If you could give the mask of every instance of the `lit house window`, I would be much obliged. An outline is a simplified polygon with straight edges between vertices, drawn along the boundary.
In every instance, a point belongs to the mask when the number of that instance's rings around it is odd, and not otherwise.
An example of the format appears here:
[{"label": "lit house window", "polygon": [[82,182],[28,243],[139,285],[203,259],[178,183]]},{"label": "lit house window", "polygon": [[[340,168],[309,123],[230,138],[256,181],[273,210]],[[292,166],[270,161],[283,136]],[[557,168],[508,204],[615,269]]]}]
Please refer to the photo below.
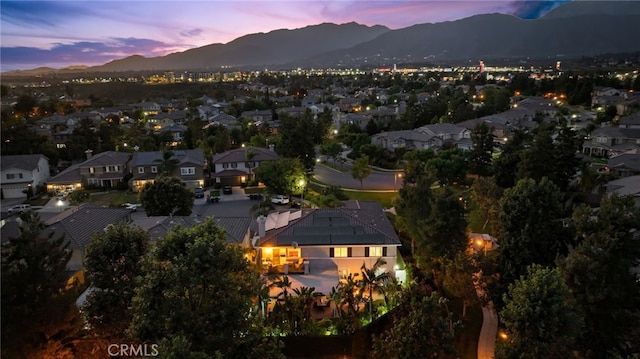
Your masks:
[{"label": "lit house window", "polygon": [[365,257],[386,257],[387,255],[387,247],[381,246],[374,246],[372,247],[365,247]]},{"label": "lit house window", "polygon": [[182,167],[181,170],[181,175],[191,175],[195,174],[195,167]]},{"label": "lit house window", "polygon": [[331,248],[330,251],[330,257],[340,258],[347,257],[351,257],[351,248],[349,247],[337,247],[335,248]]}]

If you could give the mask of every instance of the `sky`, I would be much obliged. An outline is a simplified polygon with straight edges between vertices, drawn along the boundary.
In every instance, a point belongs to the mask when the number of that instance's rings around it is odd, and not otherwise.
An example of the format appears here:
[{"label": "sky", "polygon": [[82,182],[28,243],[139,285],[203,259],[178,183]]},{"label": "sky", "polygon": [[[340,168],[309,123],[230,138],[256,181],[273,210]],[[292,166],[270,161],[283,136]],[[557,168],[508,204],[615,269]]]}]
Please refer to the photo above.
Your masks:
[{"label": "sky", "polygon": [[552,9],[571,0],[546,1],[474,0],[461,1],[443,0],[336,0],[332,1],[306,0],[273,1],[265,0],[221,0],[181,1],[177,0],[45,1],[0,1],[0,71],[45,67],[60,68],[78,65],[94,66],[136,54],[148,57],[155,57],[215,43],[227,43],[244,35],[283,29],[295,29],[327,22],[339,24],[354,22],[368,26],[383,25],[391,29],[398,29],[417,24],[451,21],[479,14],[492,13],[508,14],[527,19],[536,19]]}]

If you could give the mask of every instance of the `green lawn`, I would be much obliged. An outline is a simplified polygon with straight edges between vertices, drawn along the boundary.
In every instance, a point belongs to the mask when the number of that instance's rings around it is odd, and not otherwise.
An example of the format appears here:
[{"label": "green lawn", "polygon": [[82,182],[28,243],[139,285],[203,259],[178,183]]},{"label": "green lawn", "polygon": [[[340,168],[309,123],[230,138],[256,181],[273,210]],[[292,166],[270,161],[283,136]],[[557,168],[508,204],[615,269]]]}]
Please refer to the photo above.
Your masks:
[{"label": "green lawn", "polygon": [[119,191],[113,190],[106,193],[97,193],[91,195],[88,202],[98,206],[121,207],[125,203],[139,203],[138,194],[133,192],[127,191]]},{"label": "green lawn", "polygon": [[370,200],[379,202],[381,206],[388,208],[393,206],[393,200],[399,195],[395,192],[359,192],[345,191],[345,194],[352,200]]}]

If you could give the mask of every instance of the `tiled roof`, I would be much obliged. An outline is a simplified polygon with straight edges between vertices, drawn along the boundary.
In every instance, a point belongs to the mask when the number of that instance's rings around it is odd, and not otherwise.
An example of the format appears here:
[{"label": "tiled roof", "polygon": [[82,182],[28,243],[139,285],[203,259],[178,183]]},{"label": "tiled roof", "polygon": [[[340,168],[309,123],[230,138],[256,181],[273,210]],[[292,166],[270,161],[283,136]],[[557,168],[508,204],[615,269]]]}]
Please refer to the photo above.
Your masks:
[{"label": "tiled roof", "polygon": [[[152,152],[134,152],[132,157],[131,166],[148,166],[157,165],[162,159],[162,152],[158,151],[154,151]],[[201,149],[196,149],[192,150],[173,150],[174,156],[171,158],[178,159],[179,164],[189,162],[204,165],[205,163],[204,154]]]},{"label": "tiled roof", "polygon": [[331,208],[303,210],[299,219],[292,220],[286,225],[280,228],[267,230],[264,237],[259,240],[258,246],[286,246],[291,245],[295,242],[298,246],[360,245],[382,244],[391,245],[401,245],[400,241],[392,226],[379,203],[372,201],[347,201],[342,208]]},{"label": "tiled roof", "polygon": [[132,153],[124,152],[106,151],[94,155],[89,159],[81,163],[78,167],[94,167],[107,166],[122,165],[126,164],[130,157]]},{"label": "tiled roof", "polygon": [[45,158],[48,162],[48,158],[41,154],[31,154],[27,155],[8,155],[0,157],[1,170],[5,170],[11,168],[18,168],[30,171],[37,168],[40,158]]},{"label": "tiled roof", "polygon": [[625,168],[629,169],[633,171],[640,171],[640,153],[624,153],[617,156],[609,158],[608,163],[609,168]]},{"label": "tiled roof", "polygon": [[80,168],[80,164],[75,164],[65,169],[47,181],[49,184],[70,183],[80,182],[82,178]]},{"label": "tiled roof", "polygon": [[44,236],[54,233],[54,237],[58,237],[64,235],[66,240],[70,241],[70,248],[84,248],[90,241],[93,234],[104,230],[108,225],[123,221],[130,222],[130,210],[122,208],[111,208],[99,207],[86,203],[80,205],[76,209],[68,210],[44,223],[48,226],[43,231]]},{"label": "tiled roof", "polygon": [[619,125],[623,126],[624,125],[640,125],[640,111],[639,111],[635,113],[627,116],[621,117],[619,120]]},{"label": "tiled roof", "polygon": [[[199,217],[189,216],[178,216],[168,217],[159,217],[155,225],[154,225],[148,230],[152,240],[155,240],[166,237],[167,233],[177,226],[188,228],[198,224],[203,223],[204,219]],[[226,233],[226,239],[229,244],[242,244],[243,241],[249,229],[251,218],[247,217],[215,217],[214,220],[215,224],[224,229]]]},{"label": "tiled roof", "polygon": [[[235,162],[256,161],[258,162],[272,160],[276,160],[280,158],[275,152],[268,149],[257,147],[246,147],[231,150],[221,153],[214,155],[212,161],[214,163],[226,163]],[[247,153],[252,150],[255,154],[251,159],[247,159]]]}]

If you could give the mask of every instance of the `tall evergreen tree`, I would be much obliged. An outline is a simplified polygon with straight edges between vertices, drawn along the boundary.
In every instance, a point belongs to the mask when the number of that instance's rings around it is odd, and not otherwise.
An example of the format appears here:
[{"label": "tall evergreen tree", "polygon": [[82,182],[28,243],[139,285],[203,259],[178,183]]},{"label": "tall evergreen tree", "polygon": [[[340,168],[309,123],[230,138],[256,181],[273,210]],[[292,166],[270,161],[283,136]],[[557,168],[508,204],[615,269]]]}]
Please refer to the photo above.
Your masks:
[{"label": "tall evergreen tree", "polygon": [[476,174],[480,176],[489,176],[491,173],[493,146],[493,135],[490,128],[486,123],[480,124],[471,132],[472,148],[468,156],[468,166],[470,174]]}]

